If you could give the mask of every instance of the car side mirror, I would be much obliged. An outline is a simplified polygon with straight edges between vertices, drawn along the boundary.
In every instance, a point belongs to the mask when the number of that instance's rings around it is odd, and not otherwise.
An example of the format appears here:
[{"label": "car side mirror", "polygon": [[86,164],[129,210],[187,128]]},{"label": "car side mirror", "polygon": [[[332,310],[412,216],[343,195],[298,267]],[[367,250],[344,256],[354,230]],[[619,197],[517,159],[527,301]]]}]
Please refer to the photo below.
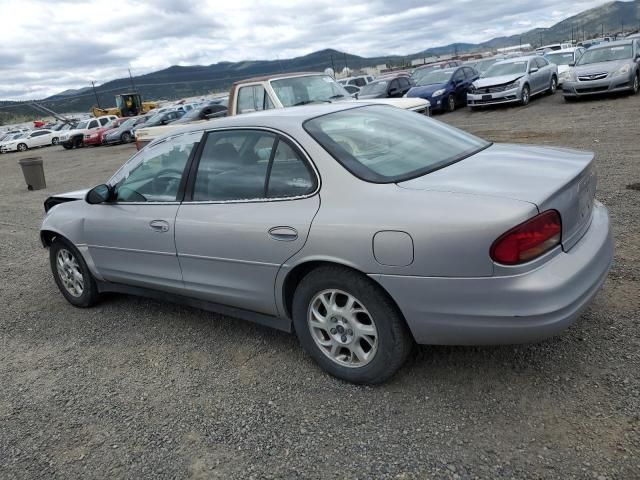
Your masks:
[{"label": "car side mirror", "polygon": [[535,67],[532,67],[529,71],[529,73],[535,73],[539,71],[539,68]]},{"label": "car side mirror", "polygon": [[106,184],[102,184],[95,187],[88,192],[85,198],[86,202],[90,204],[100,204],[109,201],[112,191],[110,187]]}]

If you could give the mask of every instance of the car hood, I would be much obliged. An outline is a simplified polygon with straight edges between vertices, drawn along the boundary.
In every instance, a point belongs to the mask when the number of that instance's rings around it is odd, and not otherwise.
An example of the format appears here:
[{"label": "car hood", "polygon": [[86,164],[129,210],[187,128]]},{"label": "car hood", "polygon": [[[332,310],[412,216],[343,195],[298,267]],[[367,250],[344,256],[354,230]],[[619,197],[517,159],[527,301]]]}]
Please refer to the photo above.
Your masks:
[{"label": "car hood", "polygon": [[526,75],[523,73],[517,73],[519,74],[514,74],[497,76],[493,77],[481,78],[473,82],[473,84],[476,88],[480,88],[501,85],[510,83]]},{"label": "car hood", "polygon": [[447,85],[443,83],[436,84],[432,84],[423,86],[418,86],[411,88],[407,94],[408,97],[415,97],[430,96],[436,91],[442,89],[446,89]]},{"label": "car hood", "polygon": [[382,92],[384,93],[374,94],[358,94],[358,99],[367,99],[384,98],[386,97],[386,93]]},{"label": "car hood", "polygon": [[606,72],[610,73],[617,70],[626,64],[631,62],[631,60],[619,60],[615,61],[612,61],[596,63],[593,64],[581,65],[574,67],[577,75],[586,75]]},{"label": "car hood", "polygon": [[57,205],[68,202],[80,200],[84,199],[87,193],[91,189],[85,189],[83,190],[79,190],[58,194],[52,196],[47,198],[44,203],[45,212],[48,212],[52,208]]}]

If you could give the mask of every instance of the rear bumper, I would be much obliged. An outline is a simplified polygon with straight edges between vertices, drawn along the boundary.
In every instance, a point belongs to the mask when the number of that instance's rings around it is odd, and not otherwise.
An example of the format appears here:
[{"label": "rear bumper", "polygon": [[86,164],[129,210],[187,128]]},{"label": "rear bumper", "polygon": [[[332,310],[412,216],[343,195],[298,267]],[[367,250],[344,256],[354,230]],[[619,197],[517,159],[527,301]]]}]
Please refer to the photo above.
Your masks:
[{"label": "rear bumper", "polygon": [[613,257],[613,247],[607,209],[596,201],[591,225],[580,241],[567,252],[562,252],[535,270],[522,274],[510,276],[475,278],[448,278],[372,275],[392,296],[403,313],[416,341],[421,344],[470,345],[507,344],[533,342],[558,334],[572,324],[604,283]]},{"label": "rear bumper", "polygon": [[607,78],[601,80],[587,81],[565,81],[562,86],[563,95],[567,97],[578,97],[618,92],[633,90],[633,76],[621,76],[623,77]]}]

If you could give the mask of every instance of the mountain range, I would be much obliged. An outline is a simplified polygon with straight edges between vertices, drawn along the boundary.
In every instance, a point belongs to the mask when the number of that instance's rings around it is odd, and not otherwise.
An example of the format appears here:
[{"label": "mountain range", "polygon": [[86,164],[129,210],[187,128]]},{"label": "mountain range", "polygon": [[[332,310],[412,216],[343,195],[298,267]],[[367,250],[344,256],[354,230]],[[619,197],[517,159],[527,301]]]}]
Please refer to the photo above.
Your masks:
[{"label": "mountain range", "polygon": [[[607,33],[640,29],[640,0],[627,2],[615,1],[580,13],[564,20],[546,29],[537,28],[518,35],[498,37],[478,44],[458,43],[432,48],[406,56],[395,55],[375,57],[362,57],[331,49],[326,49],[295,58],[278,60],[250,60],[238,62],[221,62],[206,66],[173,66],[166,69],[135,77],[111,80],[95,88],[102,107],[114,106],[114,95],[137,89],[145,99],[174,99],[207,94],[213,91],[226,91],[232,82],[253,76],[295,71],[322,71],[329,66],[341,71],[344,66],[355,69],[383,64],[394,65],[408,64],[413,59],[436,55],[481,51],[522,44],[538,45],[591,38]],[[44,105],[58,112],[71,112],[86,111],[97,102],[91,86],[78,89],[65,91],[39,101]],[[34,112],[22,101],[13,108],[0,110],[0,123],[9,112],[25,115]],[[0,102],[0,106],[13,104],[16,102]]]}]

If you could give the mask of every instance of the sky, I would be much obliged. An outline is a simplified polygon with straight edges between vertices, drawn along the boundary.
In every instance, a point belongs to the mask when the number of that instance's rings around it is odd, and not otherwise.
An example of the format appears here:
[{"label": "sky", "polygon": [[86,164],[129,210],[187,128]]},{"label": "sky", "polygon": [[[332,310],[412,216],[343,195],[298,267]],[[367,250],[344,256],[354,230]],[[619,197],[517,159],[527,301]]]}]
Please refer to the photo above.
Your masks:
[{"label": "sky", "polygon": [[129,67],[136,76],[176,65],[207,65],[223,61],[289,58],[328,48],[332,48],[361,56],[404,55],[455,42],[477,43],[498,36],[520,33],[536,27],[548,27],[567,17],[607,2],[600,0],[561,2],[554,0],[483,0],[454,0],[442,1],[396,0],[390,1],[364,0],[267,0],[261,1],[231,0],[0,0],[3,22],[0,34],[0,100],[38,99],[72,88],[80,88],[127,76]]}]

